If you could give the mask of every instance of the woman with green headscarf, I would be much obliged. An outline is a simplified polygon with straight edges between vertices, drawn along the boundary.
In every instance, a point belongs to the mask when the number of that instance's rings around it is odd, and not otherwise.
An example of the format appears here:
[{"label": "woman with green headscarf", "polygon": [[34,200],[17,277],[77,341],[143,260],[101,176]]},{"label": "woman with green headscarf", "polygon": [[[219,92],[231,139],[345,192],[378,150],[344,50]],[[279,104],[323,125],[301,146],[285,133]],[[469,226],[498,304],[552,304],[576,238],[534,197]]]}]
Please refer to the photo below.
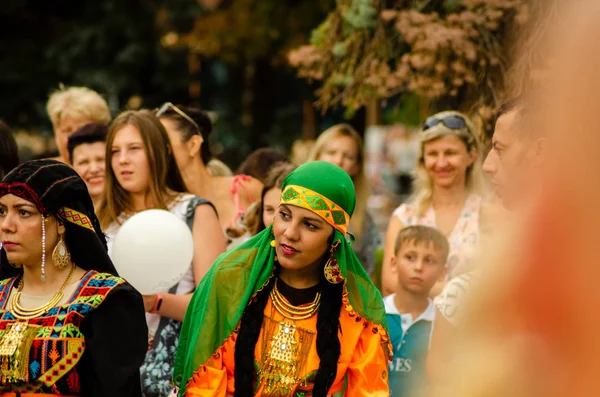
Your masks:
[{"label": "woman with green headscarf", "polygon": [[390,349],[382,298],[363,269],[346,238],[346,230],[355,206],[355,193],[352,180],[342,169],[329,163],[319,161],[308,163],[296,169],[285,179],[280,205],[271,226],[233,251],[225,253],[218,259],[197,289],[186,314],[177,354],[174,377],[180,396],[249,396],[304,396],[325,397],[344,390],[346,396],[389,396],[387,372]]}]

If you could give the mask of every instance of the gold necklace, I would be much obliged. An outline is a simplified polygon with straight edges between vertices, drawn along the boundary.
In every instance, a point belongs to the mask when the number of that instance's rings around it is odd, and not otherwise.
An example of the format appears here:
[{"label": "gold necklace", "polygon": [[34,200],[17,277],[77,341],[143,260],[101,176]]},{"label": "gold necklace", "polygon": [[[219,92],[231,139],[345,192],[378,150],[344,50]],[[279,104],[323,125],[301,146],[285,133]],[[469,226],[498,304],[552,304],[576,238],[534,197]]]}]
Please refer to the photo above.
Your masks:
[{"label": "gold necklace", "polygon": [[290,320],[295,321],[307,319],[313,316],[319,310],[321,296],[321,292],[317,292],[314,300],[311,304],[299,306],[292,305],[279,291],[277,285],[277,279],[273,288],[270,294],[274,308],[284,317]]},{"label": "gold necklace", "polygon": [[39,317],[47,313],[50,309],[58,304],[63,297],[63,292],[73,274],[76,267],[74,263],[67,277],[58,292],[54,294],[54,295],[49,302],[36,308],[24,308],[20,303],[21,292],[23,287],[23,278],[21,278],[19,284],[10,301],[9,311],[19,320],[28,320]]}]

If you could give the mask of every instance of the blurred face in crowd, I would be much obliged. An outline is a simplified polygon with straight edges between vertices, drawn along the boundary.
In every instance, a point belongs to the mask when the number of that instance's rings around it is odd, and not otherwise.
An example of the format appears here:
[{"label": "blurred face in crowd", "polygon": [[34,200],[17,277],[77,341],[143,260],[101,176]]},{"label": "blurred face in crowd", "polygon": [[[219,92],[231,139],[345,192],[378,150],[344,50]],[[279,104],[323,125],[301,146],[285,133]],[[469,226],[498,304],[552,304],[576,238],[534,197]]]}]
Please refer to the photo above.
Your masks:
[{"label": "blurred face in crowd", "polygon": [[73,149],[72,162],[72,166],[86,183],[89,193],[93,200],[101,197],[104,186],[106,142],[94,142],[92,143],[84,143],[77,146]]},{"label": "blurred face in crowd", "polygon": [[142,136],[135,126],[129,124],[122,127],[115,135],[111,148],[111,166],[118,183],[126,190],[130,193],[143,193],[148,191],[150,183],[150,170]]},{"label": "blurred face in crowd", "polygon": [[55,142],[60,155],[65,161],[69,162],[68,141],[69,136],[79,129],[81,127],[93,121],[85,119],[84,120],[73,118],[69,116],[63,116],[60,120],[60,122],[54,126],[55,138]]},{"label": "blurred face in crowd", "polygon": [[279,206],[282,191],[279,187],[275,187],[270,189],[264,194],[263,201],[263,212],[262,216],[265,227],[270,226],[273,222],[274,215]]},{"label": "blurred face in crowd", "polygon": [[460,184],[465,187],[466,179],[466,171],[473,163],[475,159],[474,151],[469,151],[465,143],[457,135],[444,135],[423,144],[423,164],[429,176],[432,180],[435,186],[446,188]]},{"label": "blurred face in crowd", "polygon": [[359,172],[359,148],[355,139],[350,136],[339,136],[326,143],[319,156],[318,160],[326,161],[336,165],[346,171],[351,178],[354,178]]},{"label": "blurred face in crowd", "polygon": [[492,141],[492,147],[485,161],[483,168],[485,172],[489,174],[496,194],[502,201],[503,205],[507,208],[513,208],[517,202],[521,201],[534,179],[533,172],[541,163],[544,145],[544,140],[537,137],[532,137],[530,131],[524,131],[525,126],[519,119],[519,109],[515,109],[498,117]]}]

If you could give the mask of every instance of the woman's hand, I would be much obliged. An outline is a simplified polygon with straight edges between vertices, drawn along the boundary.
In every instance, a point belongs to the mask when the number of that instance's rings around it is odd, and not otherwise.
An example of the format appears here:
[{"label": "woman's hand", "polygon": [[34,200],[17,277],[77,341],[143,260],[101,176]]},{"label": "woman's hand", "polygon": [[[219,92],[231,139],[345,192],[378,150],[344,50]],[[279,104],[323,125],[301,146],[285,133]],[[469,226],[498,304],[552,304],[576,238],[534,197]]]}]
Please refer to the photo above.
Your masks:
[{"label": "woman's hand", "polygon": [[144,307],[146,312],[150,312],[155,306],[157,298],[157,297],[156,293],[152,295],[143,295]]}]

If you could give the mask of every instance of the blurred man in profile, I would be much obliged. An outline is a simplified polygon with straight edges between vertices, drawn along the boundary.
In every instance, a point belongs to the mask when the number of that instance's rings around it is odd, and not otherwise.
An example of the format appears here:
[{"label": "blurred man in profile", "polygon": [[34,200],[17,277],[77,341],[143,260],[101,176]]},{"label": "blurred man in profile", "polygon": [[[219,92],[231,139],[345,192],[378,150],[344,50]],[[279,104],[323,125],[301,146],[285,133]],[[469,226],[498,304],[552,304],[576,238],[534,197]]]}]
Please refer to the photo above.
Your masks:
[{"label": "blurred man in profile", "polygon": [[496,194],[506,209],[513,209],[526,201],[537,184],[538,175],[542,167],[546,146],[546,139],[534,128],[530,128],[532,115],[531,106],[526,97],[519,97],[502,105],[498,112],[492,142],[492,147],[483,165],[483,170],[489,175]]}]

